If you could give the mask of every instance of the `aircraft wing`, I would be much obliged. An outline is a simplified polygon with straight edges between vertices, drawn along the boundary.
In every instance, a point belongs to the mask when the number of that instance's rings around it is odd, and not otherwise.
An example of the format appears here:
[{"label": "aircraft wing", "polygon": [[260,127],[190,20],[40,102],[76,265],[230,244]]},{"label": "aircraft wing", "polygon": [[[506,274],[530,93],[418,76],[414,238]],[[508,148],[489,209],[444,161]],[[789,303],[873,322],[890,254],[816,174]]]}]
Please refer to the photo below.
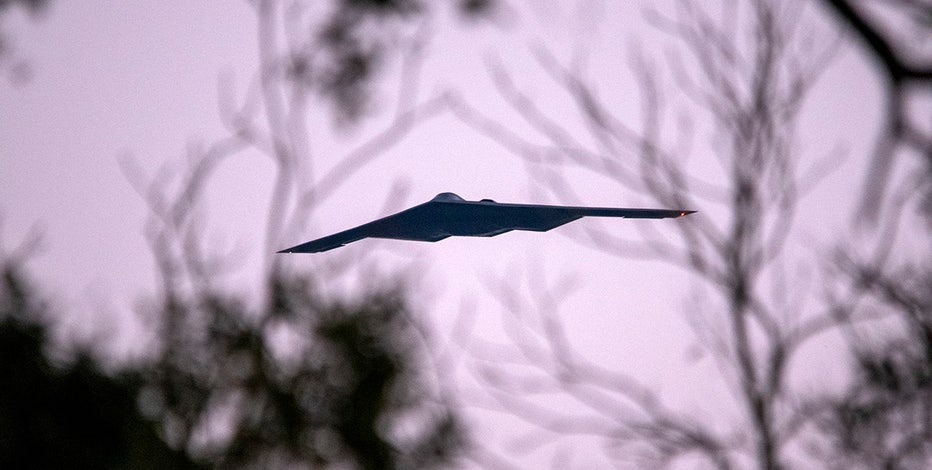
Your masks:
[{"label": "aircraft wing", "polygon": [[435,221],[441,211],[434,201],[430,201],[389,216],[340,232],[301,244],[278,252],[279,253],[313,253],[331,250],[365,238],[387,238],[420,241],[438,241],[451,235],[438,228]]},{"label": "aircraft wing", "polygon": [[476,236],[491,237],[514,230],[536,231],[543,232],[587,216],[660,219],[684,216],[694,211],[563,206],[499,203],[490,200],[466,201],[453,193],[441,193],[430,201],[400,212],[354,228],[283,250],[278,253],[305,253],[326,251],[365,238],[383,238],[433,242],[452,236]]}]

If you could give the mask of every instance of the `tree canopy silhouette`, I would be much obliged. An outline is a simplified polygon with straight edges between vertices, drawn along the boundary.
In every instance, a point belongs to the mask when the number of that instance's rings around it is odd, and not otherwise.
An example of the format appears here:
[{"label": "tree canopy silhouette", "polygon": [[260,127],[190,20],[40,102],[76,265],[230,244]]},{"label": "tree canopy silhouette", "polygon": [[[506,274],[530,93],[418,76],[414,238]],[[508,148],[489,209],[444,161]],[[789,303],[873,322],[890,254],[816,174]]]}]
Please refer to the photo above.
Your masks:
[{"label": "tree canopy silhouette", "polygon": [[0,260],[0,468],[144,469],[177,469],[200,468],[182,454],[171,449],[157,436],[155,424],[138,413],[136,396],[141,381],[132,371],[111,375],[102,371],[89,350],[81,350],[72,358],[54,360],[49,356],[54,347],[49,341],[50,324],[55,318],[43,296],[28,278],[23,258],[8,256]]}]

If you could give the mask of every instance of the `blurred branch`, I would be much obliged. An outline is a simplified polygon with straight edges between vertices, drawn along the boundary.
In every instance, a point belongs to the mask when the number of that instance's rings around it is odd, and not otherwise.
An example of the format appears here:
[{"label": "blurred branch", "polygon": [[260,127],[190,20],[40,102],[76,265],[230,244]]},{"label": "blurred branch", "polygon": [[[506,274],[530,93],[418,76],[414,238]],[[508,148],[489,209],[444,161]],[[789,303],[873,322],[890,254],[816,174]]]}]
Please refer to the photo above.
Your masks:
[{"label": "blurred branch", "polygon": [[11,82],[15,85],[28,81],[31,77],[31,68],[27,60],[17,57],[16,48],[14,42],[6,32],[4,25],[5,18],[9,13],[11,7],[21,6],[33,18],[40,16],[48,8],[49,0],[0,0],[0,72],[8,70]]},{"label": "blurred branch", "polygon": [[441,95],[416,105],[409,110],[398,113],[387,127],[343,156],[334,167],[320,178],[315,187],[313,197],[314,201],[319,203],[325,200],[330,196],[341,186],[347,182],[354,173],[384,153],[404,138],[416,126],[436,116],[445,111],[448,105],[448,95]]},{"label": "blurred branch", "polygon": [[[869,55],[875,59],[886,82],[885,86],[887,94],[886,127],[877,140],[872,167],[865,185],[863,204],[868,221],[876,222],[897,151],[902,147],[911,149],[924,159],[927,173],[932,175],[932,134],[912,122],[907,108],[915,90],[927,90],[932,88],[932,62],[927,58],[908,58],[905,54],[910,44],[895,43],[894,34],[877,25],[867,13],[847,0],[822,0],[823,4],[834,12],[839,21],[851,29],[864,45]],[[916,26],[923,29],[926,35],[932,34],[931,22],[932,8],[918,2],[903,1],[899,2],[871,2],[886,10],[904,10]]]},{"label": "blurred branch", "polygon": [[[427,40],[429,19],[416,2],[334,2],[324,9],[318,2],[255,1],[259,69],[240,104],[229,80],[221,76],[219,112],[229,135],[204,148],[189,149],[190,167],[175,172],[166,167],[150,177],[129,157],[120,161],[125,174],[151,211],[146,233],[162,284],[149,308],[156,337],[151,357],[143,366],[143,407],[160,423],[163,439],[201,461],[227,468],[282,468],[298,466],[321,468],[432,468],[451,464],[465,446],[465,433],[441,379],[429,373],[440,366],[430,354],[430,336],[408,311],[404,288],[380,288],[371,278],[357,300],[334,300],[328,297],[327,272],[295,273],[274,252],[284,238],[297,236],[321,202],[377,156],[382,155],[424,120],[444,110],[445,96],[417,103],[421,43]],[[266,212],[265,241],[261,256],[265,263],[258,289],[245,293],[229,285],[221,276],[232,261],[204,242],[205,213],[210,210],[204,191],[225,159],[252,148],[269,159],[275,171]],[[389,41],[412,20],[421,21],[417,33],[398,42],[402,68],[396,108],[389,124],[342,157],[320,178],[315,173],[321,158],[312,153],[313,133],[308,119],[320,101],[333,105],[333,118],[341,125],[350,125],[368,111],[367,92],[389,54]]]},{"label": "blurred branch", "polygon": [[[546,432],[561,436],[596,436],[611,442],[614,448],[628,447],[638,448],[647,443],[651,452],[644,457],[649,461],[664,461],[689,452],[699,452],[720,468],[731,468],[727,454],[732,450],[722,444],[722,438],[713,434],[689,416],[667,408],[653,391],[628,374],[610,370],[586,359],[576,351],[558,318],[561,300],[566,299],[565,280],[554,287],[545,285],[542,279],[529,279],[529,288],[536,293],[531,304],[515,288],[515,278],[509,277],[488,286],[503,307],[503,326],[519,356],[510,359],[503,353],[494,353],[498,348],[475,339],[465,338],[460,340],[463,345],[469,343],[479,367],[477,375],[503,409]],[[561,394],[585,408],[586,412],[554,409],[540,398]],[[510,365],[511,372],[504,370],[501,365]],[[540,274],[540,269],[528,271]]]},{"label": "blurred branch", "polygon": [[[892,43],[860,12],[847,0],[824,0],[825,4],[831,8],[866,44],[881,64],[889,78],[894,82],[900,82],[913,79],[926,80],[932,80],[932,65],[922,64],[910,64],[906,60]],[[932,11],[932,7],[926,6],[926,10],[922,11],[920,5],[903,2],[908,6],[915,8],[917,16],[925,15],[927,20]]]},{"label": "blurred branch", "polygon": [[[745,430],[752,438],[749,445],[714,432],[709,424],[694,420],[690,414],[668,409],[633,377],[584,365],[570,346],[552,311],[558,297],[537,284],[546,301],[530,306],[510,299],[502,303],[506,311],[537,310],[543,331],[514,327],[531,320],[515,313],[515,321],[502,325],[525,362],[543,375],[529,382],[501,371],[488,383],[520,394],[560,391],[624,431],[608,437],[649,446],[657,462],[667,462],[696,450],[716,467],[733,467],[749,456],[758,468],[776,469],[785,466],[785,451],[795,434],[784,432],[788,422],[801,418],[786,410],[798,408],[785,383],[792,356],[815,331],[834,324],[806,323],[813,312],[802,311],[804,291],[779,286],[770,297],[761,284],[767,281],[779,283],[781,264],[788,262],[787,244],[794,226],[797,201],[815,183],[811,172],[800,177],[793,147],[797,117],[809,88],[817,80],[836,47],[834,42],[813,53],[798,44],[796,35],[802,28],[798,4],[756,1],[736,15],[748,26],[749,45],[733,24],[717,22],[698,2],[678,2],[674,19],[655,13],[653,20],[683,46],[686,56],[671,58],[671,67],[678,75],[681,92],[711,118],[715,137],[723,144],[717,159],[725,173],[724,181],[707,181],[693,173],[685,158],[666,144],[662,111],[667,108],[657,68],[639,54],[632,63],[641,88],[641,122],[638,130],[616,118],[580,72],[563,66],[542,46],[532,51],[544,71],[574,102],[577,117],[589,133],[591,144],[577,137],[564,111],[557,119],[519,89],[502,63],[489,61],[489,70],[500,94],[545,143],[520,135],[464,103],[454,102],[453,114],[526,162],[530,172],[554,194],[574,201],[572,186],[559,171],[564,166],[592,171],[614,183],[620,191],[647,196],[661,206],[703,210],[677,222],[672,236],[650,225],[636,225],[640,238],[626,240],[600,229],[590,229],[580,241],[602,251],[624,257],[659,259],[698,275],[708,290],[717,294],[716,315],[704,320],[725,334],[709,349],[722,368],[723,379],[732,387],[745,418],[733,424],[736,436]],[[527,408],[524,418],[555,428],[544,409]],[[502,404],[504,409],[521,410],[516,402],[530,399],[512,398]],[[704,210],[711,203],[725,208],[725,218],[715,209]],[[517,293],[493,289],[500,297],[513,298]],[[571,419],[559,413],[558,426]]]}]

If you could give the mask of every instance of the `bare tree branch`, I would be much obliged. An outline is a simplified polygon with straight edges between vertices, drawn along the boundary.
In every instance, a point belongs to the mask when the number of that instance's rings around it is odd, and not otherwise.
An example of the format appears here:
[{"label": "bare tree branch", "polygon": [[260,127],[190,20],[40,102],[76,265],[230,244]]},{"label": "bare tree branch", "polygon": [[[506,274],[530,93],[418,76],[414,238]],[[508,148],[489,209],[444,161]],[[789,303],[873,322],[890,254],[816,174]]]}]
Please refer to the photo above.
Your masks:
[{"label": "bare tree branch", "polygon": [[[489,385],[520,395],[557,388],[588,410],[617,425],[620,431],[604,437],[648,447],[657,462],[667,462],[693,451],[720,468],[740,467],[743,458],[750,458],[758,468],[777,469],[786,466],[786,448],[796,440],[805,418],[791,411],[809,406],[789,393],[786,379],[793,355],[807,339],[837,324],[838,319],[810,320],[811,312],[802,311],[804,293],[779,285],[801,193],[811,190],[812,176],[801,177],[793,147],[794,127],[804,98],[837,44],[831,43],[815,54],[819,61],[806,59],[794,42],[801,29],[798,3],[753,2],[739,16],[749,28],[750,44],[736,31],[737,20],[721,24],[696,2],[679,2],[675,18],[655,14],[652,19],[682,45],[688,56],[671,61],[683,94],[711,117],[723,148],[717,149],[726,180],[711,182],[691,173],[682,156],[664,142],[662,112],[667,106],[656,68],[640,54],[633,62],[641,87],[641,122],[637,130],[611,114],[579,71],[563,67],[541,46],[532,51],[545,73],[573,99],[578,117],[591,137],[591,144],[574,135],[565,117],[555,118],[519,90],[502,64],[490,61],[490,72],[501,95],[545,143],[538,143],[517,134],[461,102],[452,108],[460,119],[526,161],[530,171],[555,194],[570,198],[575,196],[559,170],[565,165],[605,176],[620,189],[647,196],[658,204],[693,208],[718,203],[727,210],[725,221],[702,212],[677,224],[674,237],[647,226],[638,226],[640,239],[625,240],[595,228],[579,240],[607,253],[663,260],[700,276],[707,291],[716,295],[704,331],[725,329],[710,348],[745,415],[735,426],[735,435],[745,431],[752,442],[736,442],[683,412],[668,409],[633,377],[600,369],[575,354],[552,309],[558,297],[547,293],[545,303],[526,305],[514,299],[519,294],[493,285],[506,310],[513,312],[528,308],[539,313],[540,330],[519,328],[530,320],[520,315],[503,327],[524,360],[544,374],[529,382],[521,376],[493,375]],[[556,425],[546,421],[547,411],[534,406],[520,413],[552,430]],[[511,396],[503,407],[516,410],[524,400]],[[769,297],[762,284],[773,281],[777,287]],[[534,290],[548,292],[538,281]]]}]

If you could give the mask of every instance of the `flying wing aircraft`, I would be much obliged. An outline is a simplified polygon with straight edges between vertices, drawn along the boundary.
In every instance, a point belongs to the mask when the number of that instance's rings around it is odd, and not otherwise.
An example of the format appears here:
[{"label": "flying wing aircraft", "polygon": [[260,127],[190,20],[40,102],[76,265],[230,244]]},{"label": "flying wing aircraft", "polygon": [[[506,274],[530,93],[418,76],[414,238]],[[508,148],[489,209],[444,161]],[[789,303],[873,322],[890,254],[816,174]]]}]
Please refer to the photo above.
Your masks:
[{"label": "flying wing aircraft", "polygon": [[282,250],[277,253],[314,253],[330,250],[364,238],[379,238],[435,242],[451,236],[475,236],[490,237],[514,230],[522,230],[544,232],[586,216],[655,219],[681,217],[696,211],[684,210],[611,208],[499,203],[486,198],[480,201],[467,201],[452,192],[440,193],[429,201],[394,214],[357,227]]}]

